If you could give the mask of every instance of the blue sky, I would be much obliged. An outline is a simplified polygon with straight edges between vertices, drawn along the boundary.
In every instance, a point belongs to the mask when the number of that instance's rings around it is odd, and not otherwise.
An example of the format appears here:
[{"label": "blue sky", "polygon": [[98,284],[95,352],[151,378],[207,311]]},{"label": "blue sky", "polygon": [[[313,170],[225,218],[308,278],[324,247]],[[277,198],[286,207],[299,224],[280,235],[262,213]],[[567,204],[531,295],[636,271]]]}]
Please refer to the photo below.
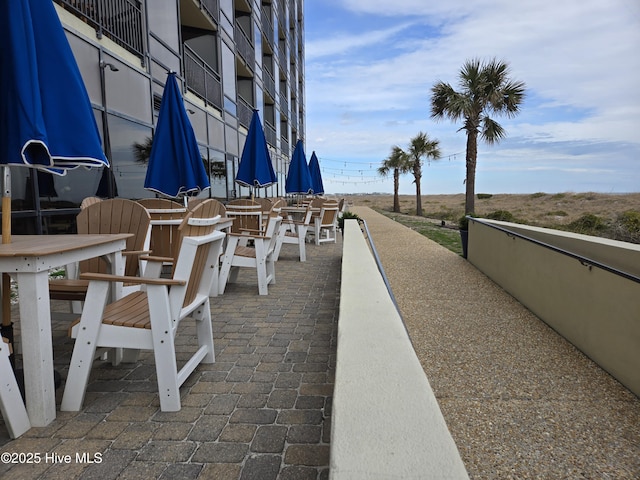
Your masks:
[{"label": "blue sky", "polygon": [[[589,191],[619,193],[640,191],[640,2],[633,0],[452,0],[445,2],[419,0],[305,0],[306,67],[306,158],[315,150],[321,167],[325,189],[328,193],[393,192],[392,179],[377,176],[377,169],[395,144],[406,148],[411,138],[422,131],[440,142],[443,158],[423,166],[422,194],[463,193],[466,134],[459,132],[460,124],[430,119],[430,88],[439,80],[457,87],[457,74],[466,60],[496,58],[510,63],[512,78],[527,83],[527,96],[516,118],[494,117],[507,130],[507,138],[497,145],[479,144],[476,191],[485,193],[584,192]],[[407,174],[401,181],[400,194],[415,194],[413,177]]]}]

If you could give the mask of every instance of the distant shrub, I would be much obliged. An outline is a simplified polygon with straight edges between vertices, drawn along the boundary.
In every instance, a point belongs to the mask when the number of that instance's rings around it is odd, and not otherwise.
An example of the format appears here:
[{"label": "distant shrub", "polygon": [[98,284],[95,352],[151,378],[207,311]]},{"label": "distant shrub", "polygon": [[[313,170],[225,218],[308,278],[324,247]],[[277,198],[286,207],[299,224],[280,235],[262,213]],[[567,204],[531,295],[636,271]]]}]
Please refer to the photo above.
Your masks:
[{"label": "distant shrub", "polygon": [[640,212],[631,210],[625,212],[618,216],[618,222],[627,230],[631,233],[636,234],[640,234]]},{"label": "distant shrub", "polygon": [[538,193],[531,194],[530,198],[534,199],[543,197],[547,195],[546,193],[542,192],[536,192]]},{"label": "distant shrub", "polygon": [[640,212],[631,210],[618,215],[611,228],[611,237],[616,240],[634,243],[640,243]]},{"label": "distant shrub", "polygon": [[552,199],[557,200],[563,199],[567,196],[566,195],[565,193],[557,193],[552,196]]},{"label": "distant shrub", "polygon": [[555,216],[564,217],[568,216],[568,213],[562,210],[557,210],[559,211],[551,211],[546,213],[545,215],[548,216]]},{"label": "distant shrub", "polygon": [[593,214],[585,214],[576,220],[570,223],[568,226],[572,231],[580,233],[592,233],[600,231],[606,229],[606,223],[602,218],[597,216]]},{"label": "distant shrub", "polygon": [[486,215],[486,219],[487,218],[494,220],[510,222],[514,222],[515,221],[515,217],[514,216],[511,212],[504,210],[497,210]]},{"label": "distant shrub", "polygon": [[478,199],[488,199],[492,198],[493,194],[482,193],[478,193],[477,196]]}]

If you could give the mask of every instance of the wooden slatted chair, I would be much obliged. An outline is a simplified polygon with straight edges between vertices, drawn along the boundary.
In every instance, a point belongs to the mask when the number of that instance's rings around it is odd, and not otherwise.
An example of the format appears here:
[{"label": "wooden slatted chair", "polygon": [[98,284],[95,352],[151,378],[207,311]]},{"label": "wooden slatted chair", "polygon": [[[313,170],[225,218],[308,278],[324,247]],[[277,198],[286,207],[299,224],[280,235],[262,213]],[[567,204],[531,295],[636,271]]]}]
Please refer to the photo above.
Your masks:
[{"label": "wooden slatted chair", "polygon": [[337,221],[339,209],[338,202],[326,200],[328,201],[323,202],[319,215],[314,218],[314,226],[315,244],[318,245],[325,242],[331,242],[336,243],[337,239]]},{"label": "wooden slatted chair", "polygon": [[11,346],[8,339],[3,337],[0,342],[0,409],[9,434],[11,438],[17,438],[31,428],[24,402],[15,377],[9,357],[11,353]]},{"label": "wooden slatted chair", "polygon": [[[227,282],[236,282],[238,268],[255,268],[257,272],[259,295],[268,295],[268,285],[275,282],[275,260],[274,253],[282,220],[281,216],[271,216],[264,234],[230,233],[227,238],[227,243],[220,270],[219,279],[219,293],[223,295]],[[248,238],[252,239],[254,243],[253,247],[242,245],[240,241]]]},{"label": "wooden slatted chair", "polygon": [[279,258],[280,252],[283,244],[298,244],[299,256],[301,262],[306,262],[306,238],[308,230],[311,225],[312,213],[311,205],[308,205],[301,218],[297,220],[290,217],[282,220],[281,229],[281,233],[276,244],[274,255],[276,262]]},{"label": "wooden slatted chair", "polygon": [[[209,294],[225,235],[215,229],[219,217],[207,218],[203,217],[205,205],[200,205],[187,214],[179,230],[179,252],[173,270],[172,278],[159,278],[165,258],[148,257],[143,277],[134,278],[100,274],[87,274],[82,277],[90,280],[87,302],[79,322],[72,327],[71,334],[76,339],[61,405],[62,411],[78,411],[82,407],[90,372],[97,347],[153,350],[154,354],[161,411],[178,411],[181,407],[179,388],[200,363],[211,363],[215,361]],[[177,365],[175,339],[180,324],[188,316],[196,321],[197,349],[179,370]],[[114,281],[137,281],[146,287],[108,305],[109,283]]]},{"label": "wooden slatted chair", "polygon": [[[133,201],[125,199],[118,198],[95,202],[83,208],[76,218],[78,234],[133,233],[132,237],[128,238],[126,242],[126,249],[123,253],[125,260],[125,275],[130,276],[138,275],[140,268],[139,256],[148,252],[150,217],[144,207]],[[67,266],[67,279],[52,279],[49,283],[50,298],[56,300],[83,301],[87,293],[88,281],[77,278],[80,273],[86,272],[99,273],[105,273],[109,271],[109,267],[100,257],[81,262],[76,269],[75,265]],[[123,293],[127,292],[126,284],[123,289]]]},{"label": "wooden slatted chair", "polygon": [[80,205],[81,210],[92,204],[102,201],[102,198],[93,196],[91,197],[85,197],[82,201]]},{"label": "wooden slatted chair", "polygon": [[180,223],[187,213],[187,208],[178,202],[169,199],[157,198],[138,199],[138,203],[146,208],[151,218],[151,228],[150,249],[153,256],[171,257],[174,250],[173,243],[178,237],[177,231]]},{"label": "wooden slatted chair", "polygon": [[226,204],[226,213],[227,217],[235,219],[231,228],[231,233],[240,233],[248,231],[262,231],[263,219],[263,214],[261,205],[250,200],[235,200]]}]

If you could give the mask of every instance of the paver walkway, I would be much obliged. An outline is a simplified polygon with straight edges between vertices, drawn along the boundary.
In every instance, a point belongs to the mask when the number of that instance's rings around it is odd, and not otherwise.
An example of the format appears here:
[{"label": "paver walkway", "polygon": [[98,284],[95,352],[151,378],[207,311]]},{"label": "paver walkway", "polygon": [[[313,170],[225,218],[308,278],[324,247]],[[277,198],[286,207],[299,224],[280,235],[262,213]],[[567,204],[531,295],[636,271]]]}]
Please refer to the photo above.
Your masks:
[{"label": "paver walkway", "polygon": [[[284,245],[276,269],[277,284],[269,286],[269,296],[258,296],[256,275],[249,269],[242,269],[235,284],[229,284],[224,295],[211,299],[216,357],[215,364],[200,366],[181,389],[183,401],[181,412],[160,413],[152,353],[143,353],[138,363],[114,367],[106,362],[94,367],[83,410],[79,413],[58,411],[56,420],[45,428],[33,428],[17,440],[9,440],[5,426],[0,423],[0,451],[5,452],[40,453],[42,461],[36,464],[0,464],[0,478],[25,479],[176,479],[307,480],[328,478],[331,401],[333,389],[342,243],[340,238],[337,244],[307,245],[307,262],[298,262],[296,245]],[[68,321],[55,321],[53,327],[55,365],[65,378],[74,342],[67,337]],[[195,328],[188,324],[177,341],[179,350],[189,351]],[[73,455],[70,464],[45,462],[45,454]],[[92,464],[76,461],[75,453],[85,453],[101,462]],[[58,409],[62,392],[60,388],[57,392]]]}]

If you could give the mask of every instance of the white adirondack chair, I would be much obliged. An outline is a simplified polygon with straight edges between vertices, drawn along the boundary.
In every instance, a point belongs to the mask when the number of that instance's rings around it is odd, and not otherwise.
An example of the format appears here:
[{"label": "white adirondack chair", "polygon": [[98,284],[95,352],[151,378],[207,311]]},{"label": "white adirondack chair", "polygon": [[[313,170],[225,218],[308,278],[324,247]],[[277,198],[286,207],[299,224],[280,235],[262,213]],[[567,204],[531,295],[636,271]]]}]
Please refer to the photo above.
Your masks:
[{"label": "white adirondack chair", "polygon": [[[90,280],[86,303],[80,321],[72,327],[72,335],[76,339],[61,407],[62,411],[78,411],[82,406],[91,368],[97,347],[120,347],[126,349],[145,349],[154,351],[161,411],[178,411],[181,407],[179,388],[200,363],[213,363],[215,359],[209,299],[209,294],[216,270],[225,234],[214,229],[219,218],[197,218],[198,207],[188,213],[180,227],[180,244],[171,279],[160,278],[163,263],[167,258],[148,257],[143,277],[121,277],[103,274],[86,274],[82,277]],[[198,349],[178,371],[174,341],[180,324],[187,316],[195,319],[197,326]],[[136,281],[144,285],[143,290],[130,294],[111,304],[107,304],[109,285],[112,281]]]},{"label": "white adirondack chair", "polygon": [[[227,282],[235,282],[239,268],[255,268],[257,272],[259,295],[268,295],[268,285],[275,282],[275,259],[274,252],[280,230],[280,225],[283,217],[273,215],[269,220],[264,234],[238,233],[229,233],[219,276],[219,293],[223,295]],[[240,243],[249,240],[253,240],[254,246],[247,246]]]},{"label": "white adirondack chair", "polygon": [[8,430],[9,434],[12,438],[17,438],[31,428],[30,422],[9,358],[10,354],[10,343],[5,338],[0,338],[0,370],[1,374],[0,381],[0,410]]}]

